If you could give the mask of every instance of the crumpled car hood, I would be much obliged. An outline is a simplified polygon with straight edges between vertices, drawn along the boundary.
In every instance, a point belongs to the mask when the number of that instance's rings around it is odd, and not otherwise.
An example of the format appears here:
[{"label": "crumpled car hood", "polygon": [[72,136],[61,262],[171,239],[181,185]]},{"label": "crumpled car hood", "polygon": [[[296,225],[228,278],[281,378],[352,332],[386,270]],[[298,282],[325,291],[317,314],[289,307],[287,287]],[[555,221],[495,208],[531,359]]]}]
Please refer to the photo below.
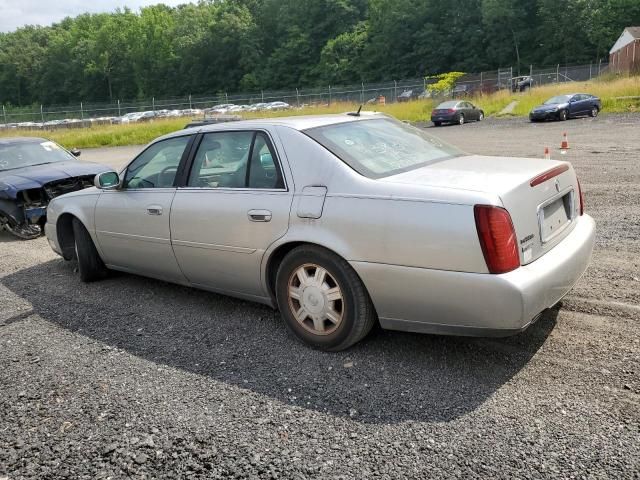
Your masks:
[{"label": "crumpled car hood", "polygon": [[21,190],[32,188],[39,188],[49,182],[62,179],[87,175],[93,175],[113,169],[103,165],[87,162],[70,160],[70,161],[53,163],[15,169],[4,171],[0,171],[0,192],[11,195]]}]

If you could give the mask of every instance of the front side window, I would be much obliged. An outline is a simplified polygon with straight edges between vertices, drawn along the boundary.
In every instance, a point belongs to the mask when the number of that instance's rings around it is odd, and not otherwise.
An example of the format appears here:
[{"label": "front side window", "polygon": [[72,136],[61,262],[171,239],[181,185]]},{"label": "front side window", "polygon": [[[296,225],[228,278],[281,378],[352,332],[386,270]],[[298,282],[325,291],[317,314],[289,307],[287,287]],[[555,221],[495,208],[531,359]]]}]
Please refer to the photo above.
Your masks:
[{"label": "front side window", "polygon": [[308,129],[305,133],[326,148],[360,174],[370,178],[379,178],[393,175],[424,166],[435,161],[462,155],[463,153],[418,129],[389,118],[346,122]]},{"label": "front side window", "polygon": [[180,162],[185,149],[191,137],[188,136],[173,138],[155,143],[148,148],[133,161],[127,169],[123,185],[124,188],[134,189],[149,188],[169,188],[173,187]]}]

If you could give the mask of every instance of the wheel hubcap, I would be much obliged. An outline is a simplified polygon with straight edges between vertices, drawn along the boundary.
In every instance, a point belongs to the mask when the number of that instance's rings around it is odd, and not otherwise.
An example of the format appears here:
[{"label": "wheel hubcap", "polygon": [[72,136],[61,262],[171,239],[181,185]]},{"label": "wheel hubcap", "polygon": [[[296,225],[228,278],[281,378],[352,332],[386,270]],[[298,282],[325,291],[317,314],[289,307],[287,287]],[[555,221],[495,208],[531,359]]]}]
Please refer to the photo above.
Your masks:
[{"label": "wheel hubcap", "polygon": [[305,264],[294,271],[290,277],[288,284],[288,297],[290,310],[300,325],[308,331],[316,335],[328,335],[335,331],[341,323],[344,315],[344,301],[341,289],[334,277],[324,268],[315,264]]}]

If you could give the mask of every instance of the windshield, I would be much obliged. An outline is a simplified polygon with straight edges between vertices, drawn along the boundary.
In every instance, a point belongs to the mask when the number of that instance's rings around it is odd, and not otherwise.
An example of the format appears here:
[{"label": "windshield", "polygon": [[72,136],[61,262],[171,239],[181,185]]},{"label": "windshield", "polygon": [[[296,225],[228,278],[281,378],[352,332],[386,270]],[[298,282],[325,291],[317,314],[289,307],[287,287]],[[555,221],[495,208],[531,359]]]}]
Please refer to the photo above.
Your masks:
[{"label": "windshield", "polygon": [[568,102],[570,97],[567,95],[558,95],[560,96],[555,96],[551,98],[544,102],[544,104],[559,104],[566,103]]},{"label": "windshield", "polygon": [[30,142],[18,142],[10,144],[0,144],[0,171],[48,163],[61,162],[75,160],[75,158],[60,146],[53,142],[41,140]]},{"label": "windshield", "polygon": [[434,161],[462,155],[459,151],[418,129],[389,118],[348,122],[309,129],[304,132],[322,145],[359,173],[370,178],[379,178],[393,175],[423,166]]}]

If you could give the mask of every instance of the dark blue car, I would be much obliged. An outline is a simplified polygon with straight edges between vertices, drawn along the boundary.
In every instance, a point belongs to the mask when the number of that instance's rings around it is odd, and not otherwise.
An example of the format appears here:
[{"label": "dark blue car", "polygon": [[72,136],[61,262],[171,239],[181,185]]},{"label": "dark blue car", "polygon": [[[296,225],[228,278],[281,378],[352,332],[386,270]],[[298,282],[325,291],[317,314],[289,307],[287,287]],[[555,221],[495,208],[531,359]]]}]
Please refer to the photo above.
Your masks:
[{"label": "dark blue car", "polygon": [[529,115],[530,122],[548,120],[566,120],[572,117],[587,115],[594,117],[598,115],[601,109],[601,102],[599,98],[589,94],[576,93],[572,94],[558,95],[549,99],[542,104],[533,108]]},{"label": "dark blue car", "polygon": [[75,149],[72,153],[57,144],[42,138],[23,137],[25,138],[0,138],[0,229],[3,227],[16,236],[23,239],[35,238],[41,234],[43,225],[46,221],[46,209],[50,200],[60,195],[92,186],[95,175],[112,169],[102,165],[80,161],[76,157],[81,153]]}]

